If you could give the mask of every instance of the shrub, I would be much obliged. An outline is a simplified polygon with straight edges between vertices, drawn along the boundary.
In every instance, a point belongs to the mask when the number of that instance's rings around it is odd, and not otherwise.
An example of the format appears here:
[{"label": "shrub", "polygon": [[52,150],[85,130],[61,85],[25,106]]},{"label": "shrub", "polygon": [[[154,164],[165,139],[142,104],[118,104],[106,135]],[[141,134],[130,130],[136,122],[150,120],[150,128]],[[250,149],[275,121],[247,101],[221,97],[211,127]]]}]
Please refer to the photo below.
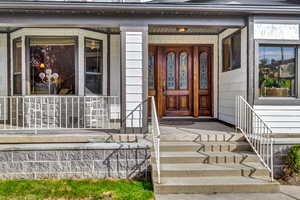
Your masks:
[{"label": "shrub", "polygon": [[300,173],[300,145],[296,145],[296,146],[291,147],[290,151],[288,155],[289,160],[290,164],[290,167],[293,172]]}]

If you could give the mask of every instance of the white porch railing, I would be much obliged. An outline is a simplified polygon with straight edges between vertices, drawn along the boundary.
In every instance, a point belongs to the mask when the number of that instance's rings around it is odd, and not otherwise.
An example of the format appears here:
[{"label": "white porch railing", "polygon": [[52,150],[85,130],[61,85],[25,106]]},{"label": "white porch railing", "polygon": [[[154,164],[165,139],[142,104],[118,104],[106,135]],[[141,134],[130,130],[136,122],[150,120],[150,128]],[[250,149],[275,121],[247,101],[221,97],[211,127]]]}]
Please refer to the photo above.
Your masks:
[{"label": "white porch railing", "polygon": [[263,165],[267,168],[270,173],[270,177],[273,182],[274,177],[273,168],[273,138],[271,138],[272,132],[271,128],[269,127],[255,111],[247,102],[243,97],[237,95],[236,102],[236,113],[235,117],[236,125],[236,129],[241,131],[250,145],[261,161]]},{"label": "white porch railing", "polygon": [[0,131],[7,130],[32,130],[36,131],[38,130],[61,129],[120,129],[120,104],[119,97],[105,96],[27,96],[0,96]]},{"label": "white porch railing", "polygon": [[158,118],[156,110],[155,99],[152,95],[151,100],[151,128],[150,130],[152,135],[153,141],[154,154],[156,163],[157,177],[157,181],[159,185],[161,183],[160,166],[160,131]]}]

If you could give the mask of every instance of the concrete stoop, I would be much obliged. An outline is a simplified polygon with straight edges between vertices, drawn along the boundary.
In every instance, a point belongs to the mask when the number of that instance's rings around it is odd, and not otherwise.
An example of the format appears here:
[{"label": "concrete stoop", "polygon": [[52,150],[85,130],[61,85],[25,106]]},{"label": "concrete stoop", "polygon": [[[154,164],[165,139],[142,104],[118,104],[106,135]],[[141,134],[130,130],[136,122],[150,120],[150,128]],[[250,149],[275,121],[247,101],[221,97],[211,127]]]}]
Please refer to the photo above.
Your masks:
[{"label": "concrete stoop", "polygon": [[169,135],[169,137],[163,135],[161,138],[160,154],[161,168],[161,183],[157,185],[157,173],[155,159],[152,157],[151,161],[152,165],[152,177],[154,185],[154,189],[156,197],[163,195],[188,194],[205,194],[228,193],[272,193],[279,192],[279,183],[275,181],[271,182],[269,176],[269,172],[260,162],[257,156],[253,153],[249,144],[244,139],[241,134],[237,134],[233,132],[231,133],[214,134],[212,133],[206,134],[200,133],[195,138],[195,134],[191,135]]}]

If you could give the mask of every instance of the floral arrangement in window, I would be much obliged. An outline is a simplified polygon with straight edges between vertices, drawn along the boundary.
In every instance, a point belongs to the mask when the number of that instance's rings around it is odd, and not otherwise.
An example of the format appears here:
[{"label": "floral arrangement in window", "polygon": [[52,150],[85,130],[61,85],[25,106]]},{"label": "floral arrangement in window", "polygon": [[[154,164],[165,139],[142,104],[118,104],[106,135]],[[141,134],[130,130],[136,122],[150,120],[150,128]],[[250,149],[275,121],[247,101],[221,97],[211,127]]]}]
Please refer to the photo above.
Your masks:
[{"label": "floral arrangement in window", "polygon": [[264,96],[271,96],[280,97],[284,97],[288,96],[289,90],[290,87],[291,89],[291,81],[289,80],[285,80],[281,79],[279,80],[274,78],[266,77],[265,77],[262,84],[263,87],[262,87],[264,91],[263,92]]}]

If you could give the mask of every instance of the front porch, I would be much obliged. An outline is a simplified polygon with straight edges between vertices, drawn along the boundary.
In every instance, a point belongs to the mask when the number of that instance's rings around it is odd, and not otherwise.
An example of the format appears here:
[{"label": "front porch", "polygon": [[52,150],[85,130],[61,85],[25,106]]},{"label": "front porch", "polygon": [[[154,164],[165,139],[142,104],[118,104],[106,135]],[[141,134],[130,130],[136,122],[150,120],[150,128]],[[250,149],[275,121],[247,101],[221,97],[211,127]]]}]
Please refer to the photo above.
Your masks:
[{"label": "front porch", "polygon": [[[217,118],[234,124],[234,96],[227,96],[228,92],[236,91],[237,83],[229,87],[221,84],[228,81],[233,75],[244,74],[246,64],[242,62],[239,70],[223,74],[222,50],[219,49],[224,45],[222,41],[234,33],[240,33],[236,25],[227,26],[163,25],[156,25],[140,27],[125,27],[109,26],[71,28],[64,30],[60,27],[45,28],[19,27],[6,27],[9,33],[0,35],[9,45],[2,44],[3,50],[2,55],[12,62],[2,65],[3,73],[0,80],[6,86],[0,90],[0,132],[5,133],[14,131],[24,132],[43,132],[48,131],[51,135],[54,131],[75,130],[94,130],[103,131],[107,130],[123,132],[128,128],[140,128],[147,127],[148,106],[141,103],[149,96],[155,96],[158,117],[180,117],[184,116]],[[242,58],[246,57],[244,45],[247,37],[247,28],[243,28],[241,35],[242,47],[240,51]],[[246,91],[246,80],[239,80],[243,85],[243,91]],[[63,51],[67,56],[62,56]]]}]

